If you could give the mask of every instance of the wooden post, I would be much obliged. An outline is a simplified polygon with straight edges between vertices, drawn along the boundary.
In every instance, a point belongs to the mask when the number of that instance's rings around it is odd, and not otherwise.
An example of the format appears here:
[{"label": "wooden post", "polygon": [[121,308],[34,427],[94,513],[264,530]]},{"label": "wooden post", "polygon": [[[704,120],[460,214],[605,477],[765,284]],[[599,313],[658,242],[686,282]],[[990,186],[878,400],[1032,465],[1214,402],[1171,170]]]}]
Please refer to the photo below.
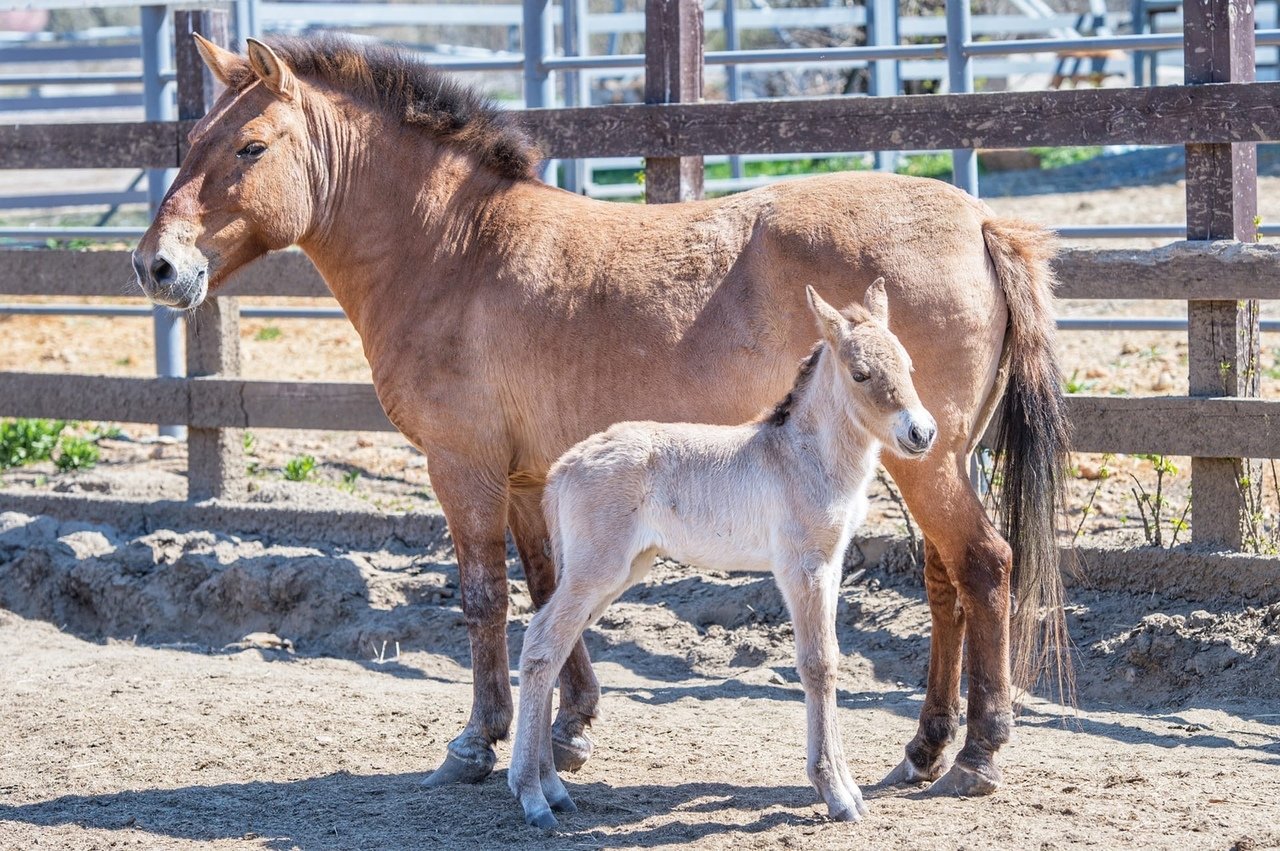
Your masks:
[{"label": "wooden post", "polygon": [[[208,298],[186,320],[186,365],[189,380],[204,376],[237,377],[240,373],[240,340],[238,299],[225,297]],[[197,32],[217,44],[228,45],[228,16],[224,10],[199,10],[175,13],[176,64],[179,118],[183,120],[198,119],[208,111],[218,94],[219,86],[200,58],[192,34]],[[233,499],[244,497],[245,469],[241,429],[193,428],[188,429],[188,499],[193,502],[212,498]]]},{"label": "wooden post", "polygon": [[[697,103],[703,98],[703,0],[646,0],[645,103],[650,104]],[[646,159],[645,170],[646,202],[651,203],[667,203],[701,198],[703,191],[703,157],[651,157]]]},{"label": "wooden post", "polygon": [[[1186,211],[1188,240],[1256,240],[1257,188],[1256,144],[1199,144],[1186,146]],[[1191,301],[1188,306],[1189,375],[1191,396],[1257,396],[1259,392],[1258,360],[1259,348],[1258,301]],[[1250,82],[1255,79],[1254,4],[1251,0],[1201,1],[1184,4],[1185,76],[1187,84]],[[1238,550],[1242,544],[1241,522],[1243,503],[1239,483],[1245,462],[1238,459],[1192,458],[1192,538],[1196,543]]]}]

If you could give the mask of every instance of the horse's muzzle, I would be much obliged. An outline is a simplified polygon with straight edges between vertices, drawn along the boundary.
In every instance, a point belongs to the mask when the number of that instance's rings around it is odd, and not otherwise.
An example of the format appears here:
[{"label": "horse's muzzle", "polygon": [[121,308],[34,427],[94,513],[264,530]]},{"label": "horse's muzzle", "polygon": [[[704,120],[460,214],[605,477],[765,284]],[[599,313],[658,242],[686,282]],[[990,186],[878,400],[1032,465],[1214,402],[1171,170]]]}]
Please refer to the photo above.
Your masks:
[{"label": "horse's muzzle", "polygon": [[132,253],[132,265],[138,285],[153,303],[179,309],[187,309],[195,307],[202,303],[208,291],[209,271],[206,262],[178,261],[160,250],[148,258],[140,249]]}]

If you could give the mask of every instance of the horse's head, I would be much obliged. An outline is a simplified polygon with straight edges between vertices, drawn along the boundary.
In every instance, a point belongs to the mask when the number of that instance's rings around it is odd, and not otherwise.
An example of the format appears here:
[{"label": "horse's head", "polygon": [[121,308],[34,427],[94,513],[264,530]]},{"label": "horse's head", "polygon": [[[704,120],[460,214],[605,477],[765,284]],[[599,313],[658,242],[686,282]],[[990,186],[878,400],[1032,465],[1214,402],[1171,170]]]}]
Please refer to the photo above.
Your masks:
[{"label": "horse's head", "polygon": [[919,457],[931,448],[937,433],[936,421],[922,406],[911,377],[912,365],[909,355],[888,326],[888,302],[884,278],[878,278],[867,290],[863,302],[839,311],[822,299],[811,286],[807,290],[809,302],[827,346],[834,355],[840,382],[851,401],[854,415],[866,429],[898,456]]},{"label": "horse's head", "polygon": [[139,285],[153,302],[180,308],[196,307],[234,271],[269,251],[285,248],[299,241],[311,226],[316,206],[314,192],[321,165],[304,105],[308,90],[270,47],[250,38],[247,57],[240,57],[196,35],[201,56],[226,89],[205,118],[189,133],[189,151],[155,218],[133,254],[133,266]]}]

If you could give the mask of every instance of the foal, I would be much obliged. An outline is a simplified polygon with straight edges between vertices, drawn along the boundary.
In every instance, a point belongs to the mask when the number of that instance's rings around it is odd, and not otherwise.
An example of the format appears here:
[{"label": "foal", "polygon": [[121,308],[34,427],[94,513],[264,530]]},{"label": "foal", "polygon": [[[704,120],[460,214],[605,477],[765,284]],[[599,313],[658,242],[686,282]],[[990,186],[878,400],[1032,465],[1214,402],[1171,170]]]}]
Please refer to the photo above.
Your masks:
[{"label": "foal", "polygon": [[866,490],[883,442],[901,457],[922,457],[933,444],[937,425],[916,396],[908,353],[889,330],[883,277],[868,289],[863,303],[838,312],[809,287],[806,294],[823,339],[801,366],[791,393],[767,416],[740,426],[632,422],[618,424],[575,445],[552,467],[543,501],[561,577],[551,600],[533,618],[525,638],[521,661],[519,723],[508,780],[530,824],[548,828],[557,825],[551,810],[572,812],[575,808],[554,767],[549,726],[552,690],[556,677],[582,632],[625,590],[644,576],[658,554],[708,569],[772,570],[794,619],[798,669],[805,690],[808,725],[808,775],[836,820],[857,821],[867,810],[845,761],[835,719],[835,679],[839,652],[834,621],[842,559],[850,537],[867,516]]}]

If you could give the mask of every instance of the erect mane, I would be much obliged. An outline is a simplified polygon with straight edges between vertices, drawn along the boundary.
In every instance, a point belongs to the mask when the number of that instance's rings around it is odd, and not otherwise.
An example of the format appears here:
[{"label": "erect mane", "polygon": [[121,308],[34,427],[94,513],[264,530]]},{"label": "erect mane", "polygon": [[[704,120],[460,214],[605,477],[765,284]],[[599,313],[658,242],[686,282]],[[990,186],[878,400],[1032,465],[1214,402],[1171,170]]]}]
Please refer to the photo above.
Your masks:
[{"label": "erect mane", "polygon": [[794,406],[812,380],[815,369],[826,344],[820,341],[801,362],[792,387],[788,394],[769,411],[760,417],[759,421],[772,426],[781,426],[787,422]]},{"label": "erect mane", "polygon": [[[482,165],[510,179],[534,179],[542,156],[531,139],[519,128],[511,114],[477,91],[432,68],[406,50],[369,43],[362,43],[343,36],[325,35],[307,38],[273,37],[266,41],[296,76],[332,86],[408,125],[419,127],[438,140],[468,152]],[[232,89],[243,90],[257,79],[245,62],[231,81]]]}]

